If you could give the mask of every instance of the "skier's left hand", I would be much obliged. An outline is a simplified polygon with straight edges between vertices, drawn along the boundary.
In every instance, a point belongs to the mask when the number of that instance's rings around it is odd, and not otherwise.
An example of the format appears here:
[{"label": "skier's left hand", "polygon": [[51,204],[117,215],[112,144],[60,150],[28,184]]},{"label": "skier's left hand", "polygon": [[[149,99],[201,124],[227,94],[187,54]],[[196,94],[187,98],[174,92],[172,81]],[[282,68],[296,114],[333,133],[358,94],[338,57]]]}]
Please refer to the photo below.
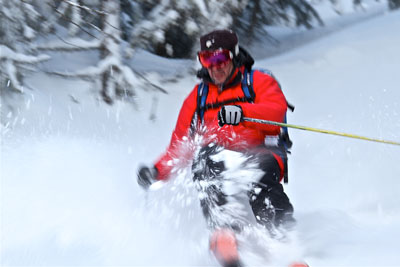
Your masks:
[{"label": "skier's left hand", "polygon": [[140,186],[144,189],[146,190],[156,181],[157,181],[158,172],[156,168],[154,167],[148,168],[150,167],[144,166],[143,166],[139,168],[137,176],[137,181]]},{"label": "skier's left hand", "polygon": [[231,125],[238,125],[242,120],[243,114],[242,109],[240,106],[236,105],[227,105],[222,107],[218,114],[218,118],[219,126],[221,127],[226,124]]}]

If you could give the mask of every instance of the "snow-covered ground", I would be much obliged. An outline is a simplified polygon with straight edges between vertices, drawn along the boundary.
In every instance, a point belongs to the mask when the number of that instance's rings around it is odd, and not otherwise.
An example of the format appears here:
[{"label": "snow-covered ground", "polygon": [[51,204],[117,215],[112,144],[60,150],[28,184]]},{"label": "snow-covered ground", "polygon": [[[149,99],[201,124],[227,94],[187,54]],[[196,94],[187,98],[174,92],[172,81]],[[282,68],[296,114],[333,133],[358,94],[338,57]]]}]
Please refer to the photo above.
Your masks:
[{"label": "snow-covered ground", "polygon": [[[87,82],[66,80],[41,74],[37,74],[29,78],[29,83],[39,90],[27,90],[19,102],[19,108],[10,111],[2,104],[7,124],[1,128],[1,224],[0,263],[5,266],[66,266],[70,265],[113,266],[196,266],[217,265],[208,251],[208,235],[194,191],[190,183],[183,182],[185,174],[158,190],[143,192],[136,183],[136,170],[139,164],[153,162],[168,144],[181,103],[197,81],[194,76],[182,70],[182,78],[178,82],[166,81],[157,74],[147,74],[157,83],[168,90],[168,94],[137,90],[137,105],[118,103],[111,107],[93,98],[91,85]],[[290,242],[278,241],[265,237],[258,239],[270,251],[258,258],[243,245],[244,262],[254,265],[280,265],[291,259],[304,259],[312,266],[399,266],[398,242],[400,235],[399,181],[400,169],[400,147],[302,131],[290,130],[294,144],[289,164],[290,183],[285,186],[295,208],[298,223]],[[256,66],[271,69],[280,82],[289,101],[296,105],[296,112],[287,115],[290,123],[400,141],[400,77],[398,73],[400,66],[400,11],[381,15],[350,26],[276,57],[257,61]],[[153,64],[169,73],[188,62],[168,60],[152,57]],[[137,60],[139,65],[148,57],[142,54]]]}]

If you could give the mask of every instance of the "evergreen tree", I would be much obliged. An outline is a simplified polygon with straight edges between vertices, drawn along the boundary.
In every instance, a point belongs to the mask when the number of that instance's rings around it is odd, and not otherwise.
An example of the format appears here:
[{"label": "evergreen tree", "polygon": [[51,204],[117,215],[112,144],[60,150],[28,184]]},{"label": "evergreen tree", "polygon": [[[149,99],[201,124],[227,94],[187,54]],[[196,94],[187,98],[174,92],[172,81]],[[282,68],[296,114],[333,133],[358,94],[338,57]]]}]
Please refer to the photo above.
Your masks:
[{"label": "evergreen tree", "polygon": [[26,86],[23,81],[24,74],[28,71],[34,70],[34,65],[49,58],[47,55],[36,55],[32,49],[30,44],[35,38],[40,25],[39,21],[43,19],[31,3],[33,1],[7,0],[0,0],[0,88],[2,97],[11,92],[16,92],[23,93]]},{"label": "evergreen tree", "polygon": [[247,44],[251,43],[254,39],[261,35],[268,35],[264,26],[269,25],[283,25],[304,26],[309,29],[316,23],[319,25],[324,25],[322,20],[312,6],[306,0],[252,0],[254,1],[249,1],[241,13],[234,17],[233,27]]},{"label": "evergreen tree", "polygon": [[67,72],[48,72],[67,78],[78,78],[92,81],[102,98],[106,103],[111,104],[118,99],[123,99],[134,103],[135,90],[139,87],[145,87],[143,80],[131,68],[124,64],[124,60],[122,53],[121,8],[121,0],[115,0],[89,1],[93,6],[88,6],[64,0],[67,3],[81,9],[80,14],[88,13],[88,17],[92,17],[96,24],[86,22],[79,25],[82,38],[79,36],[71,37],[37,46],[43,50],[68,51],[77,51],[98,50],[100,55],[99,60],[95,66],[90,66],[86,68]]},{"label": "evergreen tree", "polygon": [[392,10],[399,9],[400,7],[400,0],[388,0],[388,4],[390,9]]},{"label": "evergreen tree", "polygon": [[102,17],[102,32],[103,34],[100,46],[101,54],[101,59],[97,66],[98,68],[97,74],[101,76],[101,94],[105,102],[111,104],[115,98],[121,97],[130,98],[134,97],[134,87],[136,87],[138,83],[137,78],[130,68],[122,63],[121,48],[120,44],[121,42],[120,14],[120,0],[103,0],[102,5],[102,9],[104,13]]},{"label": "evergreen tree", "polygon": [[312,6],[305,0],[238,0],[234,1],[206,0],[148,0],[136,2],[143,18],[140,22],[134,25],[131,42],[135,46],[140,46],[161,56],[174,57],[190,57],[194,55],[196,41],[200,35],[217,28],[231,28],[237,31],[239,35],[245,37],[244,40],[252,41],[254,37],[261,33],[266,33],[263,29],[265,25],[290,24],[312,28],[314,24],[323,25],[322,20]]},{"label": "evergreen tree", "polygon": [[148,0],[146,1],[138,1],[142,19],[139,23],[135,24],[133,30],[131,37],[131,41],[132,45],[142,47],[159,55],[168,57],[183,58],[193,56],[195,46],[200,35],[215,28],[228,28],[232,25],[235,15],[239,14],[249,0],[224,1],[218,0]]},{"label": "evergreen tree", "polygon": [[77,34],[82,26],[83,21],[82,14],[80,6],[80,3],[76,0],[71,0],[67,1],[61,1],[57,8],[55,8],[55,12],[53,13],[57,16],[53,16],[53,19],[59,19],[67,25],[69,35],[73,36]]}]

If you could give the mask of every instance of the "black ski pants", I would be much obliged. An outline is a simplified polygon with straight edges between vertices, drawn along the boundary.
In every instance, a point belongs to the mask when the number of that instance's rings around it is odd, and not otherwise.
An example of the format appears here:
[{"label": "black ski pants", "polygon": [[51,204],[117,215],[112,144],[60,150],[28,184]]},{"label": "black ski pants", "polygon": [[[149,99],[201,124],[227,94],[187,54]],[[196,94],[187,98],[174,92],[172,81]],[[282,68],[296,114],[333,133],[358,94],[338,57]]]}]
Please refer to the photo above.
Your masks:
[{"label": "black ski pants", "polygon": [[[269,229],[273,226],[278,226],[287,221],[293,222],[293,207],[280,182],[280,166],[272,153],[283,153],[278,148],[262,146],[246,153],[250,161],[257,163],[259,167],[264,173],[260,180],[251,184],[250,189],[247,193],[249,202],[257,222],[263,225]],[[200,199],[202,210],[210,228],[214,228],[220,226],[215,220],[212,215],[212,210],[219,207],[223,207],[228,202],[227,197],[223,192],[221,180],[221,174],[225,169],[224,161],[216,161],[211,158],[224,148],[216,146],[208,146],[201,149],[193,165],[193,176],[194,182],[198,185],[202,184],[202,186],[197,186],[198,190],[201,190],[203,195]]]}]

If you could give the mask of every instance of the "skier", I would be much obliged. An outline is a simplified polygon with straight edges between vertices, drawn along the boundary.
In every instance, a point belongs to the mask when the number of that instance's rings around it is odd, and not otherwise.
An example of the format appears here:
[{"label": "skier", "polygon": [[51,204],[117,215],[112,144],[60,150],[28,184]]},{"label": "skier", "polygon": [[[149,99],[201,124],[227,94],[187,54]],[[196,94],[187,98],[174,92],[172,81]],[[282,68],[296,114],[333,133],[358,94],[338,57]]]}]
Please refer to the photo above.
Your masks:
[{"label": "skier", "polygon": [[[213,217],[213,209],[223,207],[228,201],[218,182],[224,169],[224,162],[215,162],[212,158],[221,148],[241,152],[251,156],[257,160],[259,168],[264,174],[258,182],[253,183],[248,193],[249,202],[257,222],[269,229],[273,226],[279,226],[288,222],[294,222],[293,213],[293,208],[280,182],[284,176],[287,158],[286,149],[282,141],[281,127],[243,121],[243,117],[249,117],[280,122],[284,121],[287,108],[287,103],[278,83],[272,75],[256,70],[252,70],[254,60],[246,50],[239,46],[237,34],[230,30],[216,30],[202,36],[199,41],[201,49],[197,54],[202,67],[197,76],[202,79],[202,83],[196,85],[182,105],[177,122],[169,146],[164,154],[151,167],[143,166],[138,169],[138,182],[145,190],[155,181],[168,179],[173,166],[173,159],[179,155],[179,142],[184,138],[189,138],[197,131],[201,133],[205,140],[205,144],[194,161],[194,166],[201,161],[201,168],[193,167],[193,180],[198,184],[202,184],[197,187],[209,196],[200,200],[204,215],[212,232],[209,246],[223,266],[240,266],[240,261],[238,256],[235,232],[241,230],[235,225],[221,225]],[[213,181],[205,189],[202,181]]]}]

